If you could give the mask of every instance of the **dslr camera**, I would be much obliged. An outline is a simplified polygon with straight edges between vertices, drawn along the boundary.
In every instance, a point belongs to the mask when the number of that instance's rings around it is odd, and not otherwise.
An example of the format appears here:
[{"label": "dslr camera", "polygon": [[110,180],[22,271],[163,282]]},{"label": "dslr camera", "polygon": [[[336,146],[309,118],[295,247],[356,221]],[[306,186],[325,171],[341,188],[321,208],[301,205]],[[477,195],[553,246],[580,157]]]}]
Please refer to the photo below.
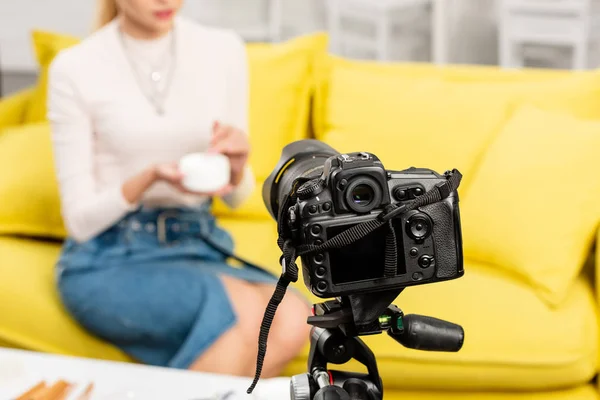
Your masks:
[{"label": "dslr camera", "polygon": [[[307,322],[313,326],[307,373],[292,377],[290,388],[292,400],[383,400],[383,384],[379,375],[375,355],[359,337],[387,332],[390,337],[407,348],[429,351],[458,352],[464,343],[464,331],[459,325],[431,317],[404,313],[392,303],[406,287],[455,279],[464,275],[461,229],[457,190],[462,175],[455,170],[441,174],[426,168],[410,168],[398,171],[387,170],[377,156],[368,152],[340,153],[318,140],[301,140],[285,146],[277,165],[263,185],[263,199],[270,214],[277,222],[278,244],[282,251],[281,259],[282,273],[265,313],[260,333],[256,376],[247,393],[252,392],[259,379],[266,351],[268,332],[277,309],[289,284],[298,280],[299,272],[295,260],[301,257],[304,283],[315,296],[329,300],[315,305]],[[343,364],[354,359],[366,366],[367,374],[329,370],[327,364]]]},{"label": "dslr camera", "polygon": [[[311,245],[318,246],[354,226],[375,219],[392,203],[401,204],[413,200],[447,181],[447,177],[429,169],[414,168],[398,171],[387,170],[376,155],[366,152],[340,154],[322,142],[305,140],[287,145],[277,168],[265,183],[263,194],[270,214],[277,219],[284,196],[294,190],[297,198],[296,203],[280,214],[283,221],[292,232],[297,245]],[[394,274],[384,274],[386,238],[387,229],[379,229],[346,246],[301,257],[304,283],[317,297],[326,298],[381,291],[458,278],[463,275],[462,240],[458,202],[458,195],[455,190],[442,200],[407,212],[390,220],[394,231],[397,258]],[[303,182],[296,188],[292,187],[298,177]]]}]

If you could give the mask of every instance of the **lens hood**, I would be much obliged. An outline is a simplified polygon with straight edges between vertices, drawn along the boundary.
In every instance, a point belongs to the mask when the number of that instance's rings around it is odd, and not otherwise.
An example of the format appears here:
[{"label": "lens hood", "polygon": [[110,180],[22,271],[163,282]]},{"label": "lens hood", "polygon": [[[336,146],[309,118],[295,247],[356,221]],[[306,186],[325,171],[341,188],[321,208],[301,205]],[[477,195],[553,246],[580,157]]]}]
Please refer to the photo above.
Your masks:
[{"label": "lens hood", "polygon": [[[281,156],[276,166],[264,182],[262,190],[263,198],[264,203],[268,211],[275,220],[279,212],[280,190],[281,178],[285,172],[291,165],[307,159],[316,158],[327,158],[339,154],[339,153],[328,145],[318,140],[312,139],[305,139],[290,143],[283,148]],[[285,189],[290,190],[291,188]]]}]

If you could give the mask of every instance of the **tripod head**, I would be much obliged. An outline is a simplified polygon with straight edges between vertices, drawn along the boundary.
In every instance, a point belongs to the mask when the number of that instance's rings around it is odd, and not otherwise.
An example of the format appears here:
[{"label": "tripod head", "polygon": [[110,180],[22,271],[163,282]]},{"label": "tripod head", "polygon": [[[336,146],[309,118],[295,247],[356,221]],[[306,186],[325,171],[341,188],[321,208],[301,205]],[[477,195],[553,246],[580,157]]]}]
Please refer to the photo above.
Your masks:
[{"label": "tripod head", "polygon": [[430,317],[412,314],[406,316],[396,305],[391,305],[376,319],[367,324],[358,325],[354,322],[352,308],[336,300],[314,305],[314,315],[308,318],[308,323],[313,326],[328,329],[338,328],[347,336],[351,337],[378,334],[386,331],[388,335],[405,347],[419,350],[449,352],[456,352],[461,349],[464,339],[464,331],[462,327],[453,323]]},{"label": "tripod head", "polygon": [[[298,375],[292,378],[291,387],[292,400],[381,400],[383,396],[383,384],[379,374],[375,357],[372,352],[359,336],[378,334],[386,331],[390,337],[405,347],[419,350],[430,351],[458,352],[464,343],[464,331],[461,326],[435,318],[418,315],[405,315],[396,305],[389,305],[378,317],[365,320],[356,311],[357,300],[344,298],[313,305],[313,316],[308,318],[308,323],[314,326],[311,335],[311,347],[308,363],[308,374]],[[367,374],[362,374],[327,370],[328,363],[343,364],[354,358],[367,368]]]}]

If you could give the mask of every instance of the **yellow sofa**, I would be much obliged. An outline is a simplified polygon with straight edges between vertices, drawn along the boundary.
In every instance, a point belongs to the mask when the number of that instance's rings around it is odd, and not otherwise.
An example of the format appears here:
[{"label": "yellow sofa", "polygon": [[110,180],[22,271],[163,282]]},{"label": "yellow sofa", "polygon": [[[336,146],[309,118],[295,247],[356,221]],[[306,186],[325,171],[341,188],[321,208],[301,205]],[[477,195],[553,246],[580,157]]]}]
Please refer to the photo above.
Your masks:
[{"label": "yellow sofa", "polygon": [[[239,255],[278,271],[275,223],[265,212],[260,195],[260,187],[284,144],[303,137],[317,137],[343,152],[364,150],[376,153],[390,170],[416,166],[440,170],[459,168],[465,177],[460,189],[466,275],[458,280],[409,288],[394,302],[407,313],[429,315],[462,324],[466,333],[464,348],[458,353],[433,353],[404,349],[385,335],[364,338],[376,355],[385,387],[385,399],[549,399],[590,400],[599,398],[594,379],[598,371],[598,297],[595,291],[595,247],[600,210],[600,181],[595,175],[600,147],[600,76],[597,72],[506,71],[491,67],[459,66],[439,67],[423,64],[380,64],[348,60],[327,55],[321,34],[279,45],[259,45],[249,48],[252,74],[251,135],[256,154],[251,161],[258,171],[258,187],[252,198],[238,210],[229,210],[219,203],[214,207],[220,224],[234,235]],[[53,172],[49,127],[39,112],[43,84],[0,100],[0,345],[63,354],[131,362],[125,354],[81,329],[62,308],[54,286],[53,269],[64,236]],[[285,370],[288,375],[304,372],[308,348]],[[319,301],[299,282],[296,286],[314,301]],[[360,368],[353,363],[339,368]]]}]

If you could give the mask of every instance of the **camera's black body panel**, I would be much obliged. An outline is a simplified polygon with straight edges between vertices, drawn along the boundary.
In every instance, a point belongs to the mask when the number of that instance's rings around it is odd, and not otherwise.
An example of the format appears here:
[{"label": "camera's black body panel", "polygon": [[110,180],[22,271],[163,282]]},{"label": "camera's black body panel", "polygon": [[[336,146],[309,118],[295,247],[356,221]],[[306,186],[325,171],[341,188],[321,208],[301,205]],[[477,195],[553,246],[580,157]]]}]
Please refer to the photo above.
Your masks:
[{"label": "camera's black body panel", "polygon": [[[457,193],[453,192],[446,199],[403,214],[392,221],[396,235],[397,259],[397,274],[393,277],[384,277],[386,228],[381,228],[348,246],[313,255],[302,257],[304,283],[317,297],[328,298],[352,294],[374,292],[458,278],[463,275],[462,237]],[[352,153],[331,157],[326,161],[321,177],[307,183],[300,189],[295,211],[302,243],[318,245],[357,224],[374,219],[391,203],[407,202],[435,188],[437,184],[446,181],[446,177],[428,169],[411,168],[403,171],[386,171],[377,157],[368,153]]]}]

